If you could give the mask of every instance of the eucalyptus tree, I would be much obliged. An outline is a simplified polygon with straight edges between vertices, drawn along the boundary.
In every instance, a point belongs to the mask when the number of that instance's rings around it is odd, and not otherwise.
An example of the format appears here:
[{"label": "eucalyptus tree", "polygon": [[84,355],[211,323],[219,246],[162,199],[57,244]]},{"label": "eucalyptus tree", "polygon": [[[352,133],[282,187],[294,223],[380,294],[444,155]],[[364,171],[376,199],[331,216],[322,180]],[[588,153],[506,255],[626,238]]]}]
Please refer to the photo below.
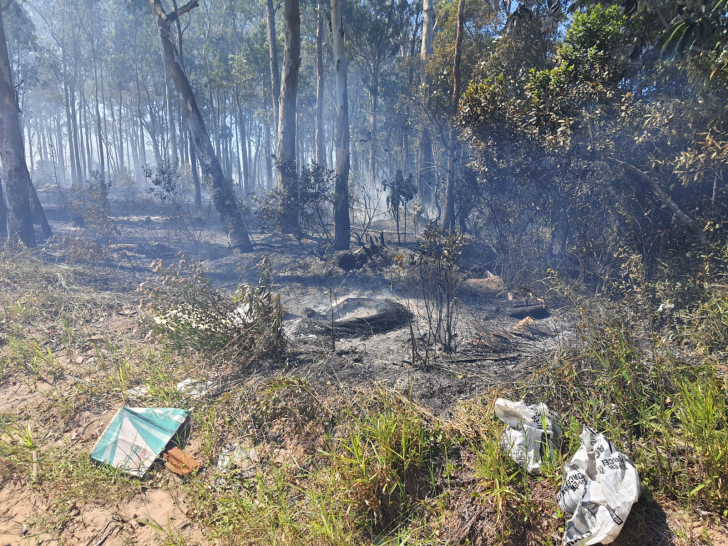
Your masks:
[{"label": "eucalyptus tree", "polygon": [[36,246],[31,212],[30,196],[32,183],[25,159],[22,130],[20,124],[20,109],[18,104],[7,45],[3,15],[12,5],[12,0],[6,0],[0,6],[0,153],[2,157],[5,180],[5,198],[7,202],[6,219],[8,240],[12,242],[19,241],[30,247]]},{"label": "eucalyptus tree", "polygon": [[171,78],[179,94],[189,132],[198,158],[215,206],[219,213],[223,224],[227,232],[231,246],[247,251],[252,250],[252,245],[234,196],[231,183],[224,175],[218,159],[212,147],[207,129],[197,104],[192,88],[181,63],[178,51],[172,40],[170,26],[177,18],[198,6],[198,1],[194,0],[167,15],[159,0],[148,0],[151,12],[157,28],[160,45]]},{"label": "eucalyptus tree", "polygon": [[[453,231],[455,224],[455,205],[454,200],[456,144],[455,129],[454,124],[451,122],[448,148],[447,183],[445,201],[445,211],[442,224],[443,230]],[[455,50],[453,68],[453,89],[450,114],[453,118],[457,112],[461,92],[461,69],[462,49],[464,25],[464,14],[465,0],[458,0],[457,25],[457,31],[455,45]]]},{"label": "eucalyptus tree", "polygon": [[347,61],[345,47],[345,34],[343,16],[341,8],[341,0],[331,0],[331,15],[333,39],[334,61],[334,68],[336,80],[336,160],[335,171],[336,175],[334,207],[335,233],[334,247],[338,250],[348,250],[350,243],[350,236],[349,195],[348,190],[350,162],[350,139],[347,72]]},{"label": "eucalyptus tree", "polygon": [[377,180],[377,164],[379,145],[379,117],[380,95],[384,72],[392,69],[391,62],[399,47],[408,6],[404,0],[367,0],[363,2],[352,2],[349,6],[348,19],[356,32],[350,33],[351,56],[358,69],[368,97],[368,125],[365,138],[368,148],[368,181],[373,188]]},{"label": "eucalyptus tree", "polygon": [[285,233],[294,233],[298,231],[297,159],[296,135],[298,80],[301,61],[300,16],[299,0],[283,0],[284,50],[279,105],[278,128],[276,151],[276,164],[282,204],[279,221],[279,228]]},{"label": "eucalyptus tree", "polygon": [[[323,167],[326,167],[326,153],[324,139],[324,88],[325,84],[324,77],[323,52],[324,32],[324,9],[322,0],[317,0],[317,19],[316,42],[316,110],[315,133],[315,153],[316,163]],[[347,113],[347,125],[348,123],[348,111]],[[332,30],[334,24],[332,19]]]},{"label": "eucalyptus tree", "polygon": [[[430,205],[432,198],[432,191],[434,187],[434,173],[435,167],[433,160],[432,141],[427,121],[423,120],[420,126],[420,134],[418,150],[418,160],[419,164],[418,175],[418,191],[420,202],[424,205]],[[435,17],[435,0],[423,0],[423,18],[420,57],[421,66],[420,77],[423,85],[427,87],[427,65],[428,57],[432,55]]]}]

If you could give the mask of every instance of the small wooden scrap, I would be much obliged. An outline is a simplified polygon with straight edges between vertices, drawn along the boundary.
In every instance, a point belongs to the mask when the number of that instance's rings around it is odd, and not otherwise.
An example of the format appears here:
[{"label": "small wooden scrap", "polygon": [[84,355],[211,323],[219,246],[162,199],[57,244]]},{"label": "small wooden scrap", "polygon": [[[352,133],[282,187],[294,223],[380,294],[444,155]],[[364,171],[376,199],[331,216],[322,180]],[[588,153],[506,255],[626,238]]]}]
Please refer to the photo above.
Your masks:
[{"label": "small wooden scrap", "polygon": [[167,469],[176,474],[183,477],[188,475],[201,467],[201,464],[190,455],[181,450],[179,447],[175,447],[163,454]]},{"label": "small wooden scrap", "polygon": [[556,334],[551,331],[539,326],[534,319],[530,317],[526,317],[513,326],[511,330],[514,334],[532,339],[536,336],[555,336]]}]

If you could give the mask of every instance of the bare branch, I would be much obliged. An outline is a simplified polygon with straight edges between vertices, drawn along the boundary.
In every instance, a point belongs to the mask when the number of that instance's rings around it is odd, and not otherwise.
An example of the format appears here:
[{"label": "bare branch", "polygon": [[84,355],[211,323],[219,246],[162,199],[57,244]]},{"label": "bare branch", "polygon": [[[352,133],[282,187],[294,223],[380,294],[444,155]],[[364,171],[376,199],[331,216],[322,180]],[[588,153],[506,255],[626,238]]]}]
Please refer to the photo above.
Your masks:
[{"label": "bare branch", "polygon": [[190,2],[172,12],[167,15],[167,19],[169,22],[173,22],[183,15],[189,12],[193,9],[199,6],[199,0],[191,0]]},{"label": "bare branch", "polygon": [[698,225],[696,221],[683,211],[679,206],[666,192],[655,179],[629,163],[607,156],[606,161],[614,165],[619,166],[637,176],[648,183],[661,201],[672,210],[676,217],[697,236],[702,246],[707,246],[707,241],[706,236],[703,229]]},{"label": "bare branch", "polygon": [[13,0],[8,0],[0,6],[0,13],[1,13],[7,10],[13,2]]}]

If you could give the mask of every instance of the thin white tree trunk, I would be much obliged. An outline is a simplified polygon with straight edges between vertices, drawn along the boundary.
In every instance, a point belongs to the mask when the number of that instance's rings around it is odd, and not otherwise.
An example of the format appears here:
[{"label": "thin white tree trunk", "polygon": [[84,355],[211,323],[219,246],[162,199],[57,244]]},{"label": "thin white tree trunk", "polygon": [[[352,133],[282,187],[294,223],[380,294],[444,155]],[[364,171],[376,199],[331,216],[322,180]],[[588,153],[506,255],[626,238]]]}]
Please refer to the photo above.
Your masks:
[{"label": "thin white tree trunk", "polygon": [[276,152],[279,187],[283,201],[279,224],[280,229],[287,233],[296,233],[298,229],[297,159],[296,136],[298,78],[300,65],[300,15],[299,0],[284,0],[284,31],[285,45],[279,105],[279,119]]},{"label": "thin white tree trunk", "polygon": [[340,0],[331,0],[334,62],[336,89],[336,160],[335,171],[336,175],[334,207],[335,235],[334,247],[338,250],[345,250],[349,248],[350,242],[350,225],[348,183],[350,164],[350,133],[348,109],[347,74],[347,61],[345,51],[345,36]]}]

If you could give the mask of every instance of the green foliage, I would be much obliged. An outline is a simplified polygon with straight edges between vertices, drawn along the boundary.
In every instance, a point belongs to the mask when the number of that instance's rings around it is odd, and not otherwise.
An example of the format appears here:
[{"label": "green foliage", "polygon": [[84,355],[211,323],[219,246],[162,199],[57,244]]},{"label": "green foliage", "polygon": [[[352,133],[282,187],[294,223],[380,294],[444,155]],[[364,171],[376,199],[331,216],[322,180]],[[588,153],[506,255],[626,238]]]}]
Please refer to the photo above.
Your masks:
[{"label": "green foliage", "polygon": [[400,232],[400,223],[401,213],[404,212],[405,238],[406,240],[406,225],[407,209],[408,203],[414,199],[417,188],[411,173],[405,177],[399,168],[391,182],[385,181],[382,186],[388,191],[387,200],[387,206],[390,213],[395,222],[397,231],[398,242],[401,243]]},{"label": "green foliage", "polygon": [[567,31],[564,41],[558,49],[558,64],[571,68],[571,78],[579,78],[585,81],[616,84],[623,76],[629,60],[625,53],[632,51],[624,48],[629,45],[629,24],[627,18],[616,5],[607,7],[597,4],[586,11],[575,13]]}]

